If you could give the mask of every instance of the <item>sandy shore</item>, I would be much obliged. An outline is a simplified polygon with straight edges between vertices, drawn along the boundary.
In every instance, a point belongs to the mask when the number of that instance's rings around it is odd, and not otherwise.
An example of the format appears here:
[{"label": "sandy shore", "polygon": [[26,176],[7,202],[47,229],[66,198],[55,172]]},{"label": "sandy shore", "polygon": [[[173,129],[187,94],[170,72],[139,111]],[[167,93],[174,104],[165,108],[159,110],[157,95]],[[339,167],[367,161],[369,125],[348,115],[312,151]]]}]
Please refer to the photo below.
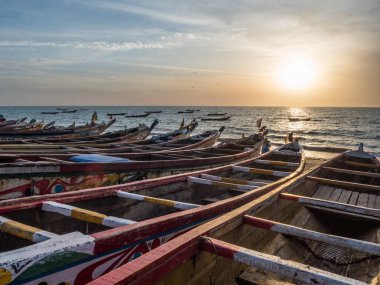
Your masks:
[{"label": "sandy shore", "polygon": [[315,167],[316,166],[328,160],[326,158],[322,158],[310,157],[306,156],[306,160],[305,171]]}]

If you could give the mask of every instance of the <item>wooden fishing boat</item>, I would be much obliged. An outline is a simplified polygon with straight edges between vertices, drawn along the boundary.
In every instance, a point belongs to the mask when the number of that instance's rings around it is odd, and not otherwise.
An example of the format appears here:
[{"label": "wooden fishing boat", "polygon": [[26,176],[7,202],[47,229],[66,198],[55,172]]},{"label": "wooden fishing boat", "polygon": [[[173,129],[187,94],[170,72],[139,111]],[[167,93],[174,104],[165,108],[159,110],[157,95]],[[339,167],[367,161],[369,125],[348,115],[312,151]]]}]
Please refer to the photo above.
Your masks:
[{"label": "wooden fishing boat", "polygon": [[62,110],[61,113],[75,113],[79,110],[75,109],[73,110]]},{"label": "wooden fishing boat", "polygon": [[211,113],[207,114],[207,116],[224,116],[228,114],[229,113]]},{"label": "wooden fishing boat", "polygon": [[146,117],[150,115],[150,113],[144,113],[146,114],[132,115],[128,115],[124,117],[126,118],[135,118]]},{"label": "wooden fishing boat", "polygon": [[289,119],[288,117],[289,121],[293,122],[302,121],[309,121],[312,119],[309,117],[289,117]]},{"label": "wooden fishing boat", "polygon": [[41,112],[41,114],[57,114],[60,112]]},{"label": "wooden fishing boat", "polygon": [[113,125],[116,120],[114,119],[107,122],[103,122],[99,124],[93,122],[82,126],[77,126],[73,125],[68,127],[64,127],[54,126],[45,130],[43,122],[28,124],[27,127],[18,128],[2,129],[0,131],[0,137],[5,138],[26,138],[49,137],[64,136],[71,137],[69,136],[88,135],[99,134],[103,132],[112,125]]},{"label": "wooden fishing boat", "polygon": [[158,280],[160,284],[232,284],[379,284],[380,248],[379,239],[380,197],[380,160],[361,150],[344,153],[253,201],[227,214],[196,228],[122,267],[89,284],[155,284]]},{"label": "wooden fishing boat", "polygon": [[199,169],[205,169],[219,165],[223,165],[257,156],[262,145],[258,141],[254,144],[255,148],[246,149],[253,144],[221,144],[217,147],[204,148],[195,150],[143,153],[118,154],[113,156],[94,154],[74,155],[70,154],[56,155],[6,155],[0,156],[0,200],[17,198],[26,196],[41,195],[79,190],[85,188],[105,186],[158,177]]},{"label": "wooden fishing boat", "polygon": [[220,117],[216,118],[201,118],[201,121],[225,121],[230,119],[232,117],[230,116],[226,116],[228,117],[224,117],[218,118]]},{"label": "wooden fishing boat", "polygon": [[114,186],[36,197],[30,197],[0,202],[0,211],[2,222],[0,235],[2,239],[0,258],[0,266],[4,282],[31,284],[84,284],[146,253],[182,233],[223,213],[228,212],[257,198],[299,174],[304,166],[304,156],[301,146],[297,144],[288,144],[278,149],[240,163],[196,172]]},{"label": "wooden fishing boat", "polygon": [[128,114],[124,112],[125,113],[107,113],[107,116],[122,116]]},{"label": "wooden fishing boat", "polygon": [[52,144],[56,145],[58,144],[68,146],[78,146],[80,145],[91,146],[99,144],[116,143],[131,142],[143,140],[148,136],[158,123],[158,120],[154,120],[150,127],[146,126],[145,124],[141,124],[137,127],[127,129],[113,132],[109,132],[104,134],[90,135],[86,135],[70,136],[67,138],[66,136],[49,138],[33,139],[9,140],[0,140],[0,150],[3,144],[11,145],[34,144]]},{"label": "wooden fishing boat", "polygon": [[0,149],[0,154],[40,154],[77,153],[99,153],[103,154],[108,153],[130,153],[137,152],[139,153],[157,151],[182,150],[200,148],[212,146],[218,138],[224,127],[223,127],[218,130],[206,131],[198,135],[189,137],[193,129],[178,130],[167,134],[156,135],[151,138],[146,140],[136,141],[129,143],[116,143],[96,144],[92,145],[88,142],[85,146],[56,145],[51,144],[41,145],[16,145],[12,146],[4,144]]}]

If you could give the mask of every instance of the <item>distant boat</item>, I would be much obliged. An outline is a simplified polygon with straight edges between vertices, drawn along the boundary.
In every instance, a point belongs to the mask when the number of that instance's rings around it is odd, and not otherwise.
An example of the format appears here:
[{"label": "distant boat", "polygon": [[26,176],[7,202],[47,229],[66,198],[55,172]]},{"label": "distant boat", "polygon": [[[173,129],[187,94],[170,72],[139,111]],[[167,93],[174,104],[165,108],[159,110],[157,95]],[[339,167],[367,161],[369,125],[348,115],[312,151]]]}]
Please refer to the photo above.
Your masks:
[{"label": "distant boat", "polygon": [[160,111],[145,111],[145,113],[153,114],[156,113],[162,113],[161,109]]},{"label": "distant boat", "polygon": [[226,113],[211,113],[207,114],[207,116],[224,116],[228,114]]},{"label": "distant boat", "polygon": [[225,121],[230,119],[232,117],[230,116],[226,117],[218,118],[201,118],[201,121]]},{"label": "distant boat", "polygon": [[133,115],[125,116],[125,118],[133,118],[146,117],[150,115],[150,113],[146,113],[146,114],[137,115]]},{"label": "distant boat", "polygon": [[293,122],[300,121],[309,121],[312,119],[309,117],[303,117],[305,118],[301,117],[289,117],[289,119],[288,117],[289,121]]},{"label": "distant boat", "polygon": [[41,114],[57,114],[60,112],[41,112]]},{"label": "distant boat", "polygon": [[176,113],[181,114],[188,114],[189,112],[189,114],[194,112],[194,110],[187,110],[185,111],[179,111]]},{"label": "distant boat", "polygon": [[107,113],[107,116],[122,116],[128,114],[125,112],[123,113]]},{"label": "distant boat", "polygon": [[74,110],[64,110],[60,112],[62,113],[75,113],[79,110],[76,109]]}]

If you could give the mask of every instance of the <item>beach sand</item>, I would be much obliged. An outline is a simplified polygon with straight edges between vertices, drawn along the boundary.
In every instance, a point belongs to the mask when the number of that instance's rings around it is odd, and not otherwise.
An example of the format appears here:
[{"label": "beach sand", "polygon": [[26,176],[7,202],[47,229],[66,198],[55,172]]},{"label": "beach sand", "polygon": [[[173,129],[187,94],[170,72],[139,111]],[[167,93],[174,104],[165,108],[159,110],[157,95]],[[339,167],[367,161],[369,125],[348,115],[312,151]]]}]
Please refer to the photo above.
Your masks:
[{"label": "beach sand", "polygon": [[310,157],[306,156],[306,161],[305,170],[303,171],[309,170],[315,167],[328,160],[327,158],[322,158]]}]

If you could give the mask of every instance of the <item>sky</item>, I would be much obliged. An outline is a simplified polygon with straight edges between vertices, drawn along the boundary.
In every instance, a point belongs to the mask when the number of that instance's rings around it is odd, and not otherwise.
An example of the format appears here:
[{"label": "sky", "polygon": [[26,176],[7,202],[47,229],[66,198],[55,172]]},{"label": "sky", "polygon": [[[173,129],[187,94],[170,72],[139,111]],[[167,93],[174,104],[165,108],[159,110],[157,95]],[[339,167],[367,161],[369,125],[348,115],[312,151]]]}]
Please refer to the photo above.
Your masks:
[{"label": "sky", "polygon": [[345,0],[323,1],[282,1],[268,0],[226,1],[181,1],[51,0],[22,0],[14,1],[0,0],[0,96],[2,105],[142,105],[235,106],[317,106],[380,107],[380,1],[361,1]]}]

